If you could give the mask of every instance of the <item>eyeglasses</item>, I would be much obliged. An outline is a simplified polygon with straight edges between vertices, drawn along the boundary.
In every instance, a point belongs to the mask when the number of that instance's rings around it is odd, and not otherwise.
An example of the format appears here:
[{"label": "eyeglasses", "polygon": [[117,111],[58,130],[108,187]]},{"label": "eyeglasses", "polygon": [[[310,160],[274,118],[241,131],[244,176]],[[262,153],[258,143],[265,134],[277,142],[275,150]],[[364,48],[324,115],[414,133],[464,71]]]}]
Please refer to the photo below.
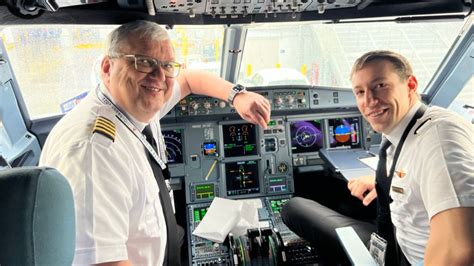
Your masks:
[{"label": "eyeglasses", "polygon": [[151,57],[139,55],[117,55],[115,56],[108,56],[111,58],[124,58],[132,62],[134,62],[134,66],[137,71],[143,73],[149,74],[155,71],[160,67],[163,71],[166,77],[170,78],[174,78],[178,76],[181,68],[181,64],[173,61],[159,61]]}]

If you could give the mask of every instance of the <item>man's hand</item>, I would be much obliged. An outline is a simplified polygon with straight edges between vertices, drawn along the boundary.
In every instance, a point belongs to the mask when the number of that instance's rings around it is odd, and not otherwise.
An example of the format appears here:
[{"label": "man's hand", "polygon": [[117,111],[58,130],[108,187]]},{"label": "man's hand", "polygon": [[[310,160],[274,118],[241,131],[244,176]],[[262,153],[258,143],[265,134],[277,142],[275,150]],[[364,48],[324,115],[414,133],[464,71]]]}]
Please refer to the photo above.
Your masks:
[{"label": "man's hand", "polygon": [[351,195],[360,199],[365,206],[368,206],[377,196],[375,186],[375,177],[373,176],[362,176],[358,178],[351,180],[348,183],[348,188],[351,192]]},{"label": "man's hand", "polygon": [[236,95],[234,99],[233,104],[236,110],[241,117],[247,121],[259,125],[263,128],[267,128],[267,123],[269,122],[270,118],[271,107],[269,102],[266,98],[259,94],[252,92],[248,91],[244,91]]}]

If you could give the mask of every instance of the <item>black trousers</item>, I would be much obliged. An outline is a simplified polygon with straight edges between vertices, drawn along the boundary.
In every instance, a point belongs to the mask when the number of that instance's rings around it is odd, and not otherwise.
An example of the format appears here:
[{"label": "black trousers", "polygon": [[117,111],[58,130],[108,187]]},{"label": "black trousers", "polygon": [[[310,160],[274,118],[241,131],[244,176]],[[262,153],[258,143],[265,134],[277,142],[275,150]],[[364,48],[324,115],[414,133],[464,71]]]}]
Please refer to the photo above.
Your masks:
[{"label": "black trousers", "polygon": [[352,226],[360,238],[368,248],[371,234],[377,230],[375,220],[362,220],[353,218],[337,212],[314,201],[298,197],[295,197],[288,201],[286,205],[282,208],[281,216],[284,222],[290,229],[301,237],[305,239],[315,246],[322,259],[331,264],[350,264],[338,239],[335,229],[339,227]]},{"label": "black trousers", "polygon": [[[180,253],[181,260],[181,264],[179,265],[183,265],[182,260],[183,262],[183,254],[181,254],[183,249],[183,245],[184,241],[185,233],[184,229],[179,225],[177,225],[177,234],[178,244],[179,250],[173,252],[177,252]],[[167,259],[167,254],[165,254],[165,258],[164,260],[166,263]],[[172,265],[175,266],[180,266],[178,265]],[[184,255],[185,257],[185,254]]]}]

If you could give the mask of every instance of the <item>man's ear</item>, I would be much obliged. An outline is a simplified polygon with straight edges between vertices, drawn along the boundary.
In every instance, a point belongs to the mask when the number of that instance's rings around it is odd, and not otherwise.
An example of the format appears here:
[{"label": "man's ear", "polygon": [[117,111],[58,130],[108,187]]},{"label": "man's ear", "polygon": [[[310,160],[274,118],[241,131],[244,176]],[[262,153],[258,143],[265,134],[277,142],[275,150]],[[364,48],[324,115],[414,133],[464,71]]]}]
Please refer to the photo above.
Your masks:
[{"label": "man's ear", "polygon": [[109,78],[110,78],[111,64],[112,63],[109,57],[105,55],[101,62],[101,75],[102,79],[104,82],[108,82]]},{"label": "man's ear", "polygon": [[410,93],[416,93],[417,91],[418,86],[418,82],[415,76],[411,75],[410,75],[407,80],[408,86]]}]

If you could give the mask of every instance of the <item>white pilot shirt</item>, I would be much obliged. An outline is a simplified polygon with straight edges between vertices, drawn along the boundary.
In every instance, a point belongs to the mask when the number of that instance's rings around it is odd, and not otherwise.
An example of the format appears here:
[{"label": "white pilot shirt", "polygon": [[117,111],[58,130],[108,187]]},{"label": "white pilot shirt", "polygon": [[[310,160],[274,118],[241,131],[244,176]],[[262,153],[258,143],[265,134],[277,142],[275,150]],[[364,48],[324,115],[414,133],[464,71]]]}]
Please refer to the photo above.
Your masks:
[{"label": "white pilot shirt", "polygon": [[[430,219],[438,213],[448,209],[459,207],[474,207],[474,127],[464,119],[453,112],[437,107],[430,107],[411,129],[401,151],[395,170],[390,191],[390,195],[393,201],[390,205],[392,221],[396,229],[396,236],[401,249],[411,264],[415,264],[423,259],[430,232]],[[407,125],[422,103],[418,103],[413,106],[408,113],[390,134],[385,135],[393,145],[387,150],[387,170],[390,170],[395,150]]]},{"label": "white pilot shirt", "polygon": [[[76,246],[74,264],[90,264],[124,260],[130,260],[133,265],[163,265],[167,235],[166,225],[158,193],[159,189],[150,166],[144,146],[135,135],[118,120],[113,109],[101,102],[93,89],[79,105],[60,120],[50,133],[41,154],[40,165],[55,167],[67,178],[72,188],[75,200],[76,228]],[[151,124],[155,137],[159,129],[159,121],[180,99],[181,95],[179,86],[176,82],[171,97],[164,105]],[[114,141],[104,135],[92,132],[97,116],[105,117],[115,124],[116,128]],[[145,124],[137,124],[139,132],[144,128]],[[103,85],[101,90],[111,98]]]}]

